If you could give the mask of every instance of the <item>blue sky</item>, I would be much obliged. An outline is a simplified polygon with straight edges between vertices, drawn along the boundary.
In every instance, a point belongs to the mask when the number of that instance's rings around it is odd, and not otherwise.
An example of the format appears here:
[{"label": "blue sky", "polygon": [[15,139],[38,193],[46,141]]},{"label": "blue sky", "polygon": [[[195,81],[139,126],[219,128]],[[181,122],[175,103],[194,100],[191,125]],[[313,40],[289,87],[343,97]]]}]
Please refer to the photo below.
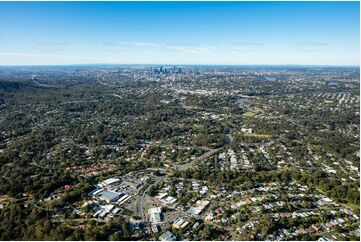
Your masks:
[{"label": "blue sky", "polygon": [[0,65],[77,64],[100,63],[133,64],[221,64],[260,65],[264,64],[275,65],[293,64],[310,65],[359,65],[360,41],[360,15],[359,2],[0,2]]}]

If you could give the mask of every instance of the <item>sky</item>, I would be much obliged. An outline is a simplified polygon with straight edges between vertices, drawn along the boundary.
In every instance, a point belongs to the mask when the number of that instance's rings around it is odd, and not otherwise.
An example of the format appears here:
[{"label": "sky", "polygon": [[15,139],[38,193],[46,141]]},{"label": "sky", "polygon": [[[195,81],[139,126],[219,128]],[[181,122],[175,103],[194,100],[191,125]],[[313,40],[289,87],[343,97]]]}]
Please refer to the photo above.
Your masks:
[{"label": "sky", "polygon": [[113,64],[172,64],[247,65],[360,65],[360,2],[0,2],[0,65],[47,65],[108,63]]}]

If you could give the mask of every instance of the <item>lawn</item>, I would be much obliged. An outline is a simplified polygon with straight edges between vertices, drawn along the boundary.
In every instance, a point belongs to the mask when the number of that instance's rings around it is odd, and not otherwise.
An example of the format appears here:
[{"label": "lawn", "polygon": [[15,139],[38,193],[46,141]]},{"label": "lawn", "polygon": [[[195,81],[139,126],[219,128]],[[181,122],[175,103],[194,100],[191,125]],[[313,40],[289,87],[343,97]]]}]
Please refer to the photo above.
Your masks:
[{"label": "lawn", "polygon": [[360,206],[359,204],[351,203],[347,203],[346,206],[350,208],[354,213],[358,214],[359,212]]},{"label": "lawn", "polygon": [[242,136],[253,137],[265,139],[271,138],[273,136],[269,134],[258,134],[252,133],[250,134],[242,134]]}]

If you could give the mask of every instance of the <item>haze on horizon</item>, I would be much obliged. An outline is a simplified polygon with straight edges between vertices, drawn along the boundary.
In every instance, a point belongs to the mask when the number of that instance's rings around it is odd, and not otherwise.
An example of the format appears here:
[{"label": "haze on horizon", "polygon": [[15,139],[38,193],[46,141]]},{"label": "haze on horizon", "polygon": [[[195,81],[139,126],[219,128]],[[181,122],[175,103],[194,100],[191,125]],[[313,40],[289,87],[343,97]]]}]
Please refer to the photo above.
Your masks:
[{"label": "haze on horizon", "polygon": [[225,65],[359,65],[360,41],[360,11],[359,2],[0,2],[0,65],[48,65],[105,63],[110,64],[194,64]]}]

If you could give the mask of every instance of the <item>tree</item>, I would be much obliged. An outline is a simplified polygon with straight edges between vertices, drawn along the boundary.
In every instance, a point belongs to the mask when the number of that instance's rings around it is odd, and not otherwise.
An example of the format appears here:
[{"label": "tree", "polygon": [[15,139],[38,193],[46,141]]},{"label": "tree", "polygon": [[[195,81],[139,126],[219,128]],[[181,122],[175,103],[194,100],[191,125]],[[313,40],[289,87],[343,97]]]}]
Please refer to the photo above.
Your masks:
[{"label": "tree", "polygon": [[152,197],[156,195],[157,194],[157,190],[155,186],[153,185],[152,184],[149,188],[148,192],[147,193],[148,195]]},{"label": "tree", "polygon": [[208,226],[210,225],[205,225],[205,226],[201,232],[200,234],[203,241],[204,240],[211,240],[211,232],[212,232],[210,227]]},{"label": "tree", "polygon": [[176,197],[176,188],[174,184],[173,183],[170,187],[169,191],[169,195],[174,197],[175,195]]}]

